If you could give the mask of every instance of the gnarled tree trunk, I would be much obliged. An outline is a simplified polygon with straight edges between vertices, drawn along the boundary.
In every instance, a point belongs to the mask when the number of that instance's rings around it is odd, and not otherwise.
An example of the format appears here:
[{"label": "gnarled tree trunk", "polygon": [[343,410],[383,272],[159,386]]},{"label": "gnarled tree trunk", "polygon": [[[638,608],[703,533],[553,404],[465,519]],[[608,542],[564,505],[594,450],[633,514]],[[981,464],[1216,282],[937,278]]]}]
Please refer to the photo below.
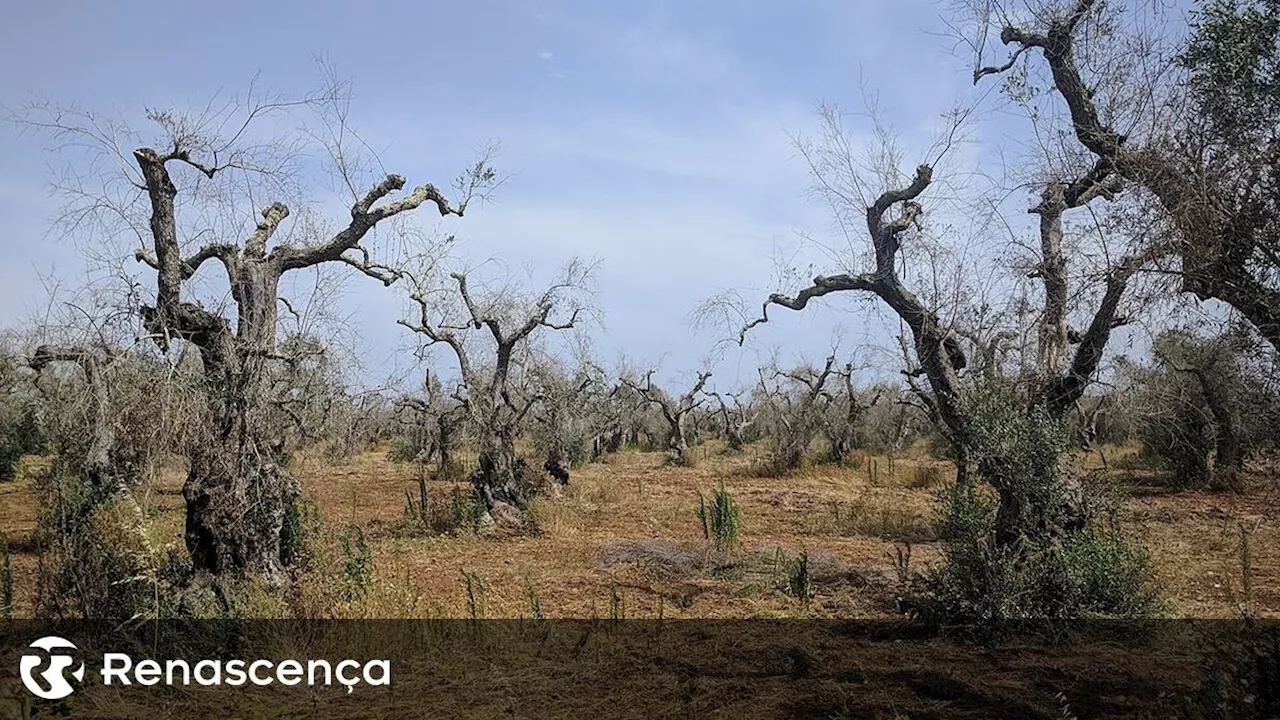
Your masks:
[{"label": "gnarled tree trunk", "polygon": [[[185,537],[195,570],[218,576],[255,574],[277,583],[283,581],[281,543],[286,514],[298,491],[297,483],[283,471],[284,428],[273,423],[271,409],[270,364],[276,360],[278,283],[284,273],[328,262],[344,262],[388,284],[396,279],[370,263],[343,255],[350,250],[360,250],[359,241],[381,220],[432,201],[443,214],[462,212],[451,208],[434,186],[424,185],[399,201],[376,207],[375,203],[405,186],[404,178],[391,174],[352,206],[350,224],[327,240],[304,246],[283,244],[267,252],[267,243],[290,212],[279,202],[265,208],[255,231],[242,246],[223,243],[208,244],[186,259],[180,256],[175,209],[176,188],[169,171],[169,163],[189,164],[211,178],[221,169],[198,164],[180,145],[164,155],[146,147],[133,152],[144,179],[152,212],[150,222],[152,248],[137,251],[136,257],[157,271],[156,305],[142,308],[145,328],[165,351],[174,339],[190,342],[199,348],[205,382],[204,435],[189,448],[190,469],[182,491],[186,504]],[[235,330],[225,318],[181,298],[182,287],[206,260],[218,259],[226,271],[238,316]]]}]

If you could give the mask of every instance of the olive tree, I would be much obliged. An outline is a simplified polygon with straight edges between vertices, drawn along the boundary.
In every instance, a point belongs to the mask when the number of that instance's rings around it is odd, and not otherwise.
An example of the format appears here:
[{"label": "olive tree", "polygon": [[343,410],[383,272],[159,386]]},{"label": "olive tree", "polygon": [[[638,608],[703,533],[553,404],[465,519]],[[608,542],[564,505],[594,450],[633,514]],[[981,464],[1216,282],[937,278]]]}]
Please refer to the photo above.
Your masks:
[{"label": "olive tree", "polygon": [[[1159,11],[1156,6],[1111,4],[1096,0],[1051,0],[1035,3],[1022,13],[1002,2],[986,2],[980,11],[975,80],[1014,73],[1011,82],[1027,85],[1029,57],[1038,53],[1049,70],[1049,88],[1067,112],[1065,129],[1096,161],[1097,173],[1115,174],[1148,190],[1169,223],[1168,248],[1178,260],[1181,289],[1199,298],[1222,300],[1246,318],[1273,347],[1280,350],[1280,246],[1277,242],[1277,159],[1280,155],[1280,83],[1275,69],[1280,65],[1280,8],[1270,1],[1205,0],[1193,14],[1187,45],[1177,48],[1178,36],[1148,36],[1140,28],[1165,26],[1125,15]],[[987,37],[995,35],[1010,51],[1003,63],[987,65]]]},{"label": "olive tree", "polygon": [[[475,164],[456,183],[460,199],[452,201],[434,184],[424,183],[401,195],[408,180],[397,173],[365,181],[344,140],[349,106],[341,92],[331,90],[296,102],[251,95],[244,103],[191,111],[151,110],[146,114],[156,132],[145,136],[100,115],[71,108],[37,107],[21,122],[49,132],[65,151],[89,149],[89,155],[76,155],[84,173],[59,185],[71,203],[65,217],[74,231],[96,227],[138,238],[135,259],[152,272],[154,291],[136,307],[145,336],[166,354],[185,344],[198,350],[203,384],[202,435],[184,449],[190,467],[182,490],[186,508],[185,541],[195,569],[223,579],[253,574],[276,584],[283,582],[281,544],[287,514],[299,488],[282,467],[285,431],[273,406],[273,368],[282,358],[278,341],[281,279],[326,264],[341,265],[390,285],[399,276],[372,260],[367,243],[377,226],[426,206],[443,216],[462,215],[472,194],[491,185],[496,177],[485,159]],[[329,158],[350,199],[345,218],[332,224],[310,205],[315,199],[302,163],[308,150]],[[211,265],[220,269],[228,292],[230,313],[201,301],[199,281]],[[303,131],[272,137],[267,124],[311,111],[331,133]]]},{"label": "olive tree", "polygon": [[620,381],[651,405],[659,410],[667,427],[667,450],[669,462],[676,465],[686,465],[691,462],[688,453],[690,445],[689,417],[704,401],[706,397],[699,397],[712,374],[709,370],[698,373],[693,384],[688,391],[674,399],[658,387],[653,384],[652,379],[655,370],[649,369],[640,383],[623,376]]},{"label": "olive tree", "polygon": [[[946,237],[930,238],[926,217],[927,192],[934,183],[934,168],[923,163],[905,177],[896,167],[872,166],[858,160],[838,112],[828,108],[823,112],[824,134],[821,143],[800,145],[815,180],[815,189],[842,219],[861,218],[868,267],[813,277],[811,284],[792,294],[774,293],[764,301],[759,317],[746,324],[738,335],[740,344],[750,331],[769,321],[773,306],[801,312],[814,300],[836,293],[867,294],[892,312],[907,330],[905,375],[923,407],[955,451],[959,484],[968,485],[982,477],[998,494],[997,535],[1002,543],[1013,543],[1030,531],[1051,536],[1082,523],[1078,481],[1066,468],[1058,468],[1058,452],[1035,452],[1039,478],[1027,478],[1028,467],[1008,453],[1010,445],[977,417],[965,377],[971,360],[961,328],[946,318],[961,315],[941,302],[956,302],[957,294],[932,294],[927,298],[909,285],[902,271],[905,252],[929,240],[945,245]],[[1045,305],[1041,314],[1043,358],[1030,391],[1023,396],[1021,409],[1011,409],[1047,432],[1065,416],[1093,380],[1114,327],[1125,322],[1119,306],[1131,278],[1151,257],[1142,247],[1108,255],[1110,261],[1092,276],[1094,292],[1078,291],[1075,295],[1093,305],[1076,309],[1088,322],[1083,332],[1066,329],[1067,308],[1060,303],[1061,264],[1067,262],[1060,250],[1065,213],[1116,193],[1113,168],[1100,161],[1070,176],[1059,170],[1051,174],[1039,202],[1029,211],[1038,215],[1042,262],[1038,275],[1046,278]],[[1040,483],[1059,487],[1063,491],[1045,494],[1028,491]],[[893,159],[898,154],[890,147],[882,155]],[[1061,351],[1075,339],[1074,353]],[[861,254],[844,261],[856,266]],[[1058,446],[1046,438],[1046,449]]]},{"label": "olive tree", "polygon": [[446,279],[437,267],[406,274],[412,279],[411,301],[418,307],[417,319],[397,321],[421,337],[427,346],[440,345],[449,348],[457,367],[462,390],[461,399],[478,445],[477,468],[471,481],[487,509],[487,519],[515,529],[527,525],[524,510],[535,493],[536,481],[515,446],[528,414],[541,398],[529,390],[529,344],[539,333],[571,330],[589,307],[587,295],[595,266],[575,260],[569,263],[557,279],[542,292],[529,296],[508,285],[481,293],[474,293],[467,273],[451,271]]},{"label": "olive tree", "polygon": [[763,368],[758,370],[760,388],[772,422],[771,435],[772,446],[768,469],[770,473],[780,476],[801,467],[811,444],[824,425],[825,411],[830,401],[830,395],[826,393],[826,385],[835,372],[835,355],[827,357],[822,367],[801,366],[788,371],[776,369],[769,373]]}]

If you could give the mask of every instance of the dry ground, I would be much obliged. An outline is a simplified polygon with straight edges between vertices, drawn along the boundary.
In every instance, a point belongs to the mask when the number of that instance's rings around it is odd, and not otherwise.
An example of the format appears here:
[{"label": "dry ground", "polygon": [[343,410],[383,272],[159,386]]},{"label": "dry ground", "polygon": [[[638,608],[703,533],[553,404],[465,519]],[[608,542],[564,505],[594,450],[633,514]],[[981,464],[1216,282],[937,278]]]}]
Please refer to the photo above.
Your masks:
[{"label": "dry ground", "polygon": [[[927,529],[937,482],[945,476],[946,464],[922,457],[869,457],[858,469],[815,466],[783,479],[752,477],[753,454],[725,455],[711,442],[696,450],[696,468],[667,468],[660,453],[623,452],[577,470],[569,487],[558,496],[540,499],[533,510],[542,531],[535,537],[477,537],[467,529],[441,537],[405,527],[405,492],[416,488],[416,466],[389,462],[381,447],[336,465],[304,456],[293,463],[306,495],[318,504],[324,526],[334,533],[360,524],[372,550],[375,579],[365,598],[342,613],[367,617],[467,617],[473,610],[490,618],[528,617],[531,613],[530,588],[546,618],[639,618],[882,617],[891,615],[894,554],[910,540],[913,568],[937,560]],[[1242,597],[1241,526],[1251,531],[1253,602],[1259,617],[1280,618],[1280,529],[1275,492],[1264,489],[1245,494],[1168,491],[1150,482],[1150,472],[1115,469],[1133,464],[1113,448],[1107,457],[1113,474],[1133,487],[1124,507],[1131,530],[1145,539],[1153,554],[1171,617],[1237,618]],[[28,541],[38,513],[29,477],[40,461],[29,458],[23,480],[0,485],[0,529],[13,544],[17,615],[29,614],[34,588],[35,559]],[[721,480],[741,507],[742,537],[732,560],[708,552],[695,514],[699,492],[710,493]],[[137,495],[162,536],[181,547],[181,473],[175,469]],[[817,595],[807,604],[783,592],[786,562],[804,550],[809,554]],[[430,502],[448,503],[451,483],[430,481]],[[483,588],[471,606],[463,570],[473,574]],[[1081,460],[1085,466],[1098,466],[1097,455]]]},{"label": "dry ground", "polygon": [[[362,527],[374,560],[373,581],[361,598],[346,602],[322,593],[310,597],[316,615],[349,617],[530,618],[533,596],[545,618],[664,618],[665,624],[558,624],[539,636],[538,624],[489,625],[485,641],[470,635],[418,638],[413,632],[437,633],[439,624],[387,626],[385,637],[362,637],[383,653],[398,654],[398,680],[390,692],[362,690],[348,697],[339,689],[317,695],[273,689],[227,692],[113,692],[101,687],[73,696],[61,710],[77,717],[557,717],[923,718],[1183,717],[1187,700],[1204,694],[1196,639],[1156,647],[1126,644],[1107,634],[1060,647],[1013,642],[983,649],[915,635],[869,637],[836,624],[670,624],[680,618],[885,618],[893,616],[894,557],[909,539],[913,567],[938,559],[927,529],[936,487],[946,481],[946,464],[923,456],[866,458],[858,469],[815,466],[783,479],[753,477],[752,454],[724,455],[710,445],[697,450],[696,468],[667,468],[660,453],[624,452],[578,470],[564,492],[538,500],[533,511],[542,532],[532,537],[478,537],[468,530],[435,536],[405,523],[405,493],[418,487],[415,466],[388,462],[384,447],[336,464],[303,456],[292,467],[321,516],[319,542],[332,555],[303,578],[306,586],[340,585],[344,560],[333,557],[336,536]],[[1238,618],[1242,583],[1240,527],[1250,529],[1255,610],[1260,617],[1280,618],[1280,540],[1274,495],[1264,489],[1241,495],[1167,491],[1116,448],[1107,453],[1111,476],[1132,489],[1121,512],[1152,550],[1170,617]],[[22,480],[0,486],[0,527],[13,545],[19,616],[30,614],[36,564],[29,539],[39,511],[30,479],[40,460],[30,458]],[[708,550],[695,514],[699,492],[710,493],[721,480],[741,507],[742,542],[730,556]],[[181,471],[175,468],[137,495],[158,536],[181,548]],[[783,591],[785,562],[807,551],[816,593],[808,604]],[[0,718],[31,705],[16,684],[0,682]],[[437,512],[448,505],[454,483],[432,480],[428,497]],[[1087,469],[1102,464],[1097,456],[1080,459]],[[464,570],[473,578],[470,601]]]}]

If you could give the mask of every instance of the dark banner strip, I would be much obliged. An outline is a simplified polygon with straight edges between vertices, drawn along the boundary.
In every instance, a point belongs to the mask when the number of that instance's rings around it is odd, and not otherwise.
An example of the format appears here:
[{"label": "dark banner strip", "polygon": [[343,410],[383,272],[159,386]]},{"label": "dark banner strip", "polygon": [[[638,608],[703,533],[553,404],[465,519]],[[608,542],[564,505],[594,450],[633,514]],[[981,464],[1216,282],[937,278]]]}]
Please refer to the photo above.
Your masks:
[{"label": "dark banner strip", "polygon": [[12,718],[717,718],[1040,718],[1280,718],[1280,621],[1069,622],[1041,625],[954,628],[941,634],[902,623],[793,620],[617,621],[537,620],[523,621],[221,621],[141,623],[0,623],[0,720]]}]

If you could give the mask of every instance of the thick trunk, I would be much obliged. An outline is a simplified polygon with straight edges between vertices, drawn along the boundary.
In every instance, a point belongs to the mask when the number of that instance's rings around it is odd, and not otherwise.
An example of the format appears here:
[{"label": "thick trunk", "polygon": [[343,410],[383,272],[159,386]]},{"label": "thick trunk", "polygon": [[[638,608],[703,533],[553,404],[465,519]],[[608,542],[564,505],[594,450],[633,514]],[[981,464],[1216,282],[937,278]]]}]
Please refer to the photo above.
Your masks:
[{"label": "thick trunk", "polygon": [[839,432],[829,436],[830,443],[829,460],[836,464],[844,464],[848,458],[852,448],[852,443],[846,433]]},{"label": "thick trunk", "polygon": [[227,332],[216,350],[202,347],[208,396],[208,435],[192,447],[189,474],[183,489],[187,509],[185,539],[196,570],[219,575],[230,573],[260,574],[275,582],[284,580],[280,550],[286,515],[298,492],[297,482],[283,471],[283,434],[271,417],[269,367],[275,346],[276,290],[279,276],[272,268],[250,261],[242,271],[233,275],[233,293],[240,309],[239,326],[235,339]]},{"label": "thick trunk", "polygon": [[626,434],[621,427],[616,427],[606,432],[600,444],[602,452],[597,454],[610,453],[615,453],[621,450],[624,444],[626,438]]},{"label": "thick trunk", "polygon": [[185,539],[195,569],[218,575],[247,573],[258,574],[277,582],[282,581],[281,538],[287,512],[299,491],[296,481],[285,473],[278,464],[266,462],[256,447],[237,448],[212,444],[192,452],[190,473],[183,489],[187,509]]},{"label": "thick trunk", "polygon": [[[345,262],[388,284],[396,279],[365,262],[346,256],[382,220],[432,201],[443,215],[458,214],[431,184],[418,187],[407,198],[375,207],[376,203],[405,186],[404,177],[390,174],[351,207],[351,224],[325,240],[310,244],[281,244],[268,253],[267,244],[290,211],[279,202],[264,208],[255,230],[242,246],[221,242],[211,243],[183,259],[175,217],[177,189],[166,166],[169,162],[185,163],[211,178],[221,169],[200,164],[178,143],[165,155],[144,147],[134,151],[150,202],[151,249],[138,250],[135,257],[157,271],[156,305],[142,308],[143,325],[165,352],[177,338],[199,347],[206,380],[205,435],[191,447],[189,474],[183,490],[187,502],[186,540],[196,570],[221,575],[245,573],[261,574],[273,581],[282,579],[280,549],[285,516],[297,493],[296,483],[282,472],[283,432],[271,418],[269,363],[274,362],[279,278],[284,272],[312,267],[328,262]],[[182,298],[182,288],[205,261],[217,259],[225,268],[238,315],[234,333],[228,319]]]},{"label": "thick trunk", "polygon": [[687,440],[682,417],[670,422],[668,441],[668,455],[670,463],[682,465],[687,462],[689,444]]},{"label": "thick trunk", "polygon": [[1042,379],[1057,377],[1062,373],[1066,364],[1068,345],[1067,308],[1068,290],[1066,265],[1062,250],[1063,231],[1062,216],[1067,206],[1065,190],[1062,182],[1055,180],[1048,184],[1042,196],[1042,203],[1030,211],[1040,216],[1041,261],[1036,271],[1042,279],[1045,293],[1044,306],[1038,333],[1037,354],[1037,370]]},{"label": "thick trunk", "polygon": [[982,475],[997,490],[998,502],[995,523],[995,540],[997,545],[1007,547],[1024,541],[1043,547],[1056,541],[1064,535],[1081,530],[1085,523],[1084,490],[1077,474],[1065,462],[1059,465],[1054,478],[1027,478],[1014,475],[999,462],[983,463]]},{"label": "thick trunk", "polygon": [[441,475],[445,475],[452,471],[453,463],[452,453],[454,445],[454,437],[456,429],[454,418],[441,416],[437,422],[437,437],[438,471]]},{"label": "thick trunk", "polygon": [[526,524],[524,512],[533,494],[533,487],[530,481],[528,467],[515,450],[515,428],[500,427],[481,434],[477,468],[471,479],[477,493],[484,503],[490,520],[509,529],[521,529]]},{"label": "thick trunk", "polygon": [[728,447],[733,450],[742,450],[745,444],[742,431],[735,423],[729,423],[726,428],[726,439]]}]

